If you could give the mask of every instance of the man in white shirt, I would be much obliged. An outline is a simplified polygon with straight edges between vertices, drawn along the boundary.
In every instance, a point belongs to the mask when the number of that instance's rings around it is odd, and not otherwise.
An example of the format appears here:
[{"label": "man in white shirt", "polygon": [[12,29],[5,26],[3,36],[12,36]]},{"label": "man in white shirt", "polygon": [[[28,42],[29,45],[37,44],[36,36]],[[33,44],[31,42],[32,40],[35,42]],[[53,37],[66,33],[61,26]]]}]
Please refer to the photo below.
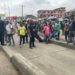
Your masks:
[{"label": "man in white shirt", "polygon": [[13,43],[13,45],[15,45],[13,36],[12,31],[12,29],[13,27],[11,22],[7,24],[6,27],[7,34],[9,42],[9,47],[11,44],[11,40]]}]

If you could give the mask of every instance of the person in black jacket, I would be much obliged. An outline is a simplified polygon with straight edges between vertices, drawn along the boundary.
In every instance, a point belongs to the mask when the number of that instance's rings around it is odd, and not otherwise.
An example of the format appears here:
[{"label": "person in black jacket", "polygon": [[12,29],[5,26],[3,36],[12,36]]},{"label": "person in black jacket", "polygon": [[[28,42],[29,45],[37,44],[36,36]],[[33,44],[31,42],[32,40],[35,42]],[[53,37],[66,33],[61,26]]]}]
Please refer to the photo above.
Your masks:
[{"label": "person in black jacket", "polygon": [[70,18],[71,18],[72,24],[72,32],[74,36],[75,29],[75,25],[74,14],[72,14]]},{"label": "person in black jacket", "polygon": [[73,19],[72,26],[73,31],[75,31],[75,21]]},{"label": "person in black jacket", "polygon": [[75,22],[74,15],[73,12],[70,18],[72,22],[72,31],[75,31]]},{"label": "person in black jacket", "polygon": [[75,31],[75,23],[74,14],[72,14],[71,17],[72,24],[71,28],[72,32],[71,34],[73,34],[71,36],[74,43]]},{"label": "person in black jacket", "polygon": [[1,45],[5,45],[4,42],[4,38],[5,26],[4,21],[0,20],[0,39]]},{"label": "person in black jacket", "polygon": [[29,25],[29,38],[30,36],[29,46],[30,48],[35,47],[35,43],[34,45],[35,39],[35,29],[34,24],[32,20],[30,20]]}]

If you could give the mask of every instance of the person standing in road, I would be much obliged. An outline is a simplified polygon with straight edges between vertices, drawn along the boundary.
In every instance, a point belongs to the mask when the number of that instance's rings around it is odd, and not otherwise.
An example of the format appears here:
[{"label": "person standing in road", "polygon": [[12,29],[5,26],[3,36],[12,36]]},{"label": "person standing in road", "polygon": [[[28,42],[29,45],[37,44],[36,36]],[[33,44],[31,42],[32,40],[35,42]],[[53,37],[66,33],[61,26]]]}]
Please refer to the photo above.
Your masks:
[{"label": "person standing in road", "polygon": [[35,45],[35,43],[34,45],[35,39],[35,31],[34,24],[32,19],[30,19],[29,24],[29,35],[30,39],[29,44],[29,48],[33,49],[31,48],[36,46]]},{"label": "person standing in road", "polygon": [[[13,36],[15,33],[15,31],[11,22],[9,22],[6,26],[7,37],[8,37],[9,46],[11,46],[12,43],[13,43],[14,46],[15,44]],[[11,41],[12,41],[12,42],[11,42]]]},{"label": "person standing in road", "polygon": [[67,20],[64,24],[64,26],[65,38],[66,42],[68,39],[68,22]]},{"label": "person standing in road", "polygon": [[75,44],[75,19],[74,15],[75,14],[71,15],[72,24],[72,28],[73,40],[73,44]]},{"label": "person standing in road", "polygon": [[54,38],[55,40],[57,37],[57,23],[56,22],[52,22],[51,29],[51,34],[50,39]]},{"label": "person standing in road", "polygon": [[25,38],[26,30],[25,26],[21,23],[19,27],[18,28],[18,34],[20,38],[19,43],[21,49],[22,46],[22,42],[24,46],[25,42]]},{"label": "person standing in road", "polygon": [[70,19],[68,27],[68,41],[66,42],[71,43],[73,43],[74,40],[73,39],[74,37],[72,31],[73,30],[72,27],[72,20]]},{"label": "person standing in road", "polygon": [[57,38],[55,39],[59,40],[60,39],[60,35],[61,25],[58,21],[57,23]]},{"label": "person standing in road", "polygon": [[50,35],[50,27],[48,23],[45,24],[47,25],[45,25],[43,30],[45,39],[45,42],[48,43]]},{"label": "person standing in road", "polygon": [[4,39],[5,27],[4,21],[0,20],[0,39],[1,45],[6,45],[4,43]]}]

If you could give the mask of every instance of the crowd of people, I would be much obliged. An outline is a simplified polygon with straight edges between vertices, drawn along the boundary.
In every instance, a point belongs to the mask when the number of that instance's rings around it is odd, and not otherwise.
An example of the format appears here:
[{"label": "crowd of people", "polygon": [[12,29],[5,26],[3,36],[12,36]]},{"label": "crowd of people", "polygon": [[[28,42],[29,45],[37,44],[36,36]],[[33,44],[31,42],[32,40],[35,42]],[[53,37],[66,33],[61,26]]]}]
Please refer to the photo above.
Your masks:
[{"label": "crowd of people", "polygon": [[57,21],[47,22],[44,24],[43,34],[44,33],[46,43],[48,43],[48,40],[54,38],[52,39],[60,40],[60,32],[61,30],[64,37],[65,35],[65,41],[68,43],[74,43],[75,31],[75,22],[73,17],[71,18],[70,18],[61,22]]},{"label": "crowd of people", "polygon": [[[35,22],[31,21],[33,20],[31,19],[28,21],[23,21],[18,23],[14,26],[12,22],[8,22],[6,25],[5,29],[6,31],[6,35],[8,35],[4,38],[6,38],[6,41],[9,45],[10,47],[11,45],[15,46],[14,35],[14,34],[18,34],[17,38],[18,37],[19,37],[19,41],[20,49],[23,45],[24,47],[24,44],[29,42],[29,48],[35,47],[34,40],[35,42],[35,38],[37,34],[37,30]],[[28,41],[28,39],[29,39],[29,40]]]},{"label": "crowd of people", "polygon": [[[75,23],[74,18],[69,18],[69,19],[62,22],[56,21],[45,21],[41,27],[40,24],[38,22],[34,21],[31,19],[27,21],[23,21],[18,23],[18,21],[14,26],[13,23],[14,22],[8,21],[5,23],[4,21],[0,20],[0,39],[1,45],[5,45],[4,41],[5,42],[10,46],[12,45],[15,46],[15,42],[14,37],[15,34],[18,34],[17,38],[18,36],[19,38],[19,42],[20,48],[24,46],[26,44],[24,43],[29,43],[29,48],[33,49],[31,48],[36,47],[35,44],[35,39],[39,40],[39,42],[43,42],[47,43],[52,39],[60,40],[60,32],[62,29],[62,33],[65,37],[65,41],[67,41],[69,43],[74,43],[75,31]],[[44,39],[41,38],[41,35],[38,34],[39,31],[40,33],[45,34],[44,35]],[[41,31],[41,32],[40,31],[40,26],[42,30]]]},{"label": "crowd of people", "polygon": [[53,38],[59,40],[60,38],[60,34],[61,26],[60,22],[56,21],[58,22],[52,21],[54,22],[46,22],[44,25],[43,31],[45,39],[44,39],[47,44],[49,40]]}]

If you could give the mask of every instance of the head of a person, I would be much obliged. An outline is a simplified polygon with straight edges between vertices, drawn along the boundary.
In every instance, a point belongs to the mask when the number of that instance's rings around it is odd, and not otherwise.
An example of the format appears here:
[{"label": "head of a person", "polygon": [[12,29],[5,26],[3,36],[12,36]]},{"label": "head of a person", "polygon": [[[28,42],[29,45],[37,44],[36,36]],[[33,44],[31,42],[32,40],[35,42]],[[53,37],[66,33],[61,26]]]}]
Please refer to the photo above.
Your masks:
[{"label": "head of a person", "polygon": [[10,22],[9,20],[9,24],[12,24],[11,20]]},{"label": "head of a person", "polygon": [[56,23],[59,23],[59,21],[56,21]]},{"label": "head of a person", "polygon": [[31,17],[29,20],[29,23],[32,23],[33,21]]},{"label": "head of a person", "polygon": [[47,22],[44,22],[45,27],[47,24]]},{"label": "head of a person", "polygon": [[55,24],[55,21],[52,21],[52,25]]},{"label": "head of a person", "polygon": [[49,25],[49,22],[47,22],[47,25]]},{"label": "head of a person", "polygon": [[74,18],[74,14],[73,13],[70,17],[70,18],[73,22]]},{"label": "head of a person", "polygon": [[20,24],[21,28],[23,25],[22,21]]}]

